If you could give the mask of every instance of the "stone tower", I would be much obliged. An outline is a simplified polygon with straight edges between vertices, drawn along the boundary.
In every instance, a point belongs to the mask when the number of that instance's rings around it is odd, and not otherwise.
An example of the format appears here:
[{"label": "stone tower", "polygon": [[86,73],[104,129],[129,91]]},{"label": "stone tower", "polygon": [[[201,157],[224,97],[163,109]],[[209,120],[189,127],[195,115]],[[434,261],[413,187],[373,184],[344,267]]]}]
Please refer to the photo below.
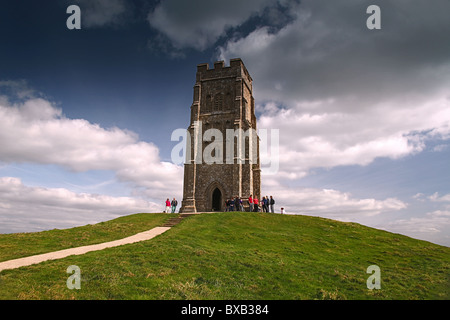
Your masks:
[{"label": "stone tower", "polygon": [[[197,212],[224,211],[226,199],[238,196],[246,200],[251,193],[255,197],[260,198],[260,178],[259,141],[256,131],[256,122],[254,100],[252,92],[252,79],[241,59],[231,59],[229,67],[225,67],[224,61],[214,62],[214,69],[210,69],[208,64],[197,65],[196,81],[188,131],[187,148],[187,155],[184,167],[184,182],[182,206],[179,212]],[[242,201],[246,207],[248,201]]]}]

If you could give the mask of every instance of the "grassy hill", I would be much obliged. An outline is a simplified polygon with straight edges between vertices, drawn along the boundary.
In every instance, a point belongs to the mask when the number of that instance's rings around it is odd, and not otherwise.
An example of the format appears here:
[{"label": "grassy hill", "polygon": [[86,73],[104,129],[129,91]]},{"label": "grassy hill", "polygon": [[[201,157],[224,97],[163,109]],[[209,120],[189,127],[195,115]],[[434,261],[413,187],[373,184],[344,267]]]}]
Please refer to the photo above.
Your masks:
[{"label": "grassy hill", "polygon": [[[22,268],[0,272],[0,299],[287,299],[450,299],[450,248],[355,224],[314,217],[248,213],[215,213],[189,217],[165,233],[151,240],[71,257]],[[64,230],[54,230],[36,233],[0,235],[0,261],[54,250],[118,239],[160,225],[172,215],[158,214],[136,214],[94,225]],[[368,290],[366,268],[371,265],[379,265],[381,272],[381,290]],[[76,264],[81,270],[81,290],[68,290],[66,268]]]}]

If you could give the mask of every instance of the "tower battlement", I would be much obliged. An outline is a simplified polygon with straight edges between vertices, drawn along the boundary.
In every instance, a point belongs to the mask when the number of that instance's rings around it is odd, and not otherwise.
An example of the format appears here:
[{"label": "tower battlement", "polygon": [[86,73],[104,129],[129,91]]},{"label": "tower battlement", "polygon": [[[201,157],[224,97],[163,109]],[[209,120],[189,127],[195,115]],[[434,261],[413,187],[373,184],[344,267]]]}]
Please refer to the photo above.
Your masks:
[{"label": "tower battlement", "polygon": [[253,80],[250,75],[243,62],[241,58],[230,59],[230,65],[225,67],[225,61],[222,60],[214,62],[212,70],[208,63],[197,64],[197,81],[213,79],[220,77],[222,78],[227,76],[232,77],[236,77],[236,76],[244,78],[251,86]]}]

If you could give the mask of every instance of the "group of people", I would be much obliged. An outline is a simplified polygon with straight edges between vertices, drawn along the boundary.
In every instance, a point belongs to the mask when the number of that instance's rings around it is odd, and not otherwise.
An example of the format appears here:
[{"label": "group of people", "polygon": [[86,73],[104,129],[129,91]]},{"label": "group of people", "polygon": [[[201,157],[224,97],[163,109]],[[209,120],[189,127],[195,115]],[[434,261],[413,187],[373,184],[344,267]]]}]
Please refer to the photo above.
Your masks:
[{"label": "group of people", "polygon": [[176,209],[176,208],[178,204],[177,200],[174,197],[172,201],[168,200],[170,199],[168,197],[165,203],[166,207],[165,209],[165,213],[175,213]]},{"label": "group of people", "polygon": [[225,210],[226,212],[237,211],[244,211],[242,199],[240,197],[236,196],[234,199],[232,198],[226,200],[225,202],[226,210]]},{"label": "group of people", "polygon": [[[254,198],[251,194],[247,200],[250,208],[250,212],[269,212],[269,207],[271,213],[274,213],[274,207],[275,201],[272,196],[268,197],[268,196],[263,197],[260,202],[258,198]],[[234,211],[244,211],[243,202],[240,197],[236,196],[235,198],[227,199],[225,202],[227,212]]]},{"label": "group of people", "polygon": [[[259,202],[258,198],[254,198],[251,194],[247,200],[250,208],[250,212],[269,212],[269,207],[271,213],[274,213],[274,207],[275,201],[271,195],[270,198],[267,196],[263,197]],[[226,208],[226,212],[237,211],[244,211],[243,201],[240,197],[236,196],[234,199],[232,198],[226,200],[225,203]],[[165,202],[165,213],[175,213],[178,203],[175,197],[171,202],[168,197]],[[284,214],[285,212],[284,208],[281,208],[281,213]]]}]

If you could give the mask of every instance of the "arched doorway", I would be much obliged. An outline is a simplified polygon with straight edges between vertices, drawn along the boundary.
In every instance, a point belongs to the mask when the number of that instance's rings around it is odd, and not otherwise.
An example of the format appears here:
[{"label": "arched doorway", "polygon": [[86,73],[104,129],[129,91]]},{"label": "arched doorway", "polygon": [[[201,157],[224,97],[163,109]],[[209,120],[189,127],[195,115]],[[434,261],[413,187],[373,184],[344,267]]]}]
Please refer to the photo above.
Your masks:
[{"label": "arched doorway", "polygon": [[217,188],[215,188],[212,194],[212,210],[215,211],[221,211],[222,207],[222,195],[221,191]]}]

